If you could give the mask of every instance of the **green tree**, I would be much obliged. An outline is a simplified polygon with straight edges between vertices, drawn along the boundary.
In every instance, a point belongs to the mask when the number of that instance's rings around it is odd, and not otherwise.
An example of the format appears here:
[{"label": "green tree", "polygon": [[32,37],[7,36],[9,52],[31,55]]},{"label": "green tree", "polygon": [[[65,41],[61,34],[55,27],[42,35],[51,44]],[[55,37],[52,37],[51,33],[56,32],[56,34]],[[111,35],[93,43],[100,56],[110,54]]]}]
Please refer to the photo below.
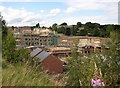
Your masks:
[{"label": "green tree", "polygon": [[[0,51],[2,48],[2,17],[0,13]],[[1,54],[1,51],[0,53]],[[0,55],[0,56],[1,56],[2,55]]]},{"label": "green tree", "polygon": [[67,77],[67,82],[66,86],[81,86],[79,82],[79,79],[82,83],[82,86],[91,86],[91,79],[93,75],[94,71],[94,59],[90,58],[88,58],[89,56],[87,58],[87,54],[86,57],[82,56],[82,55],[77,53],[77,47],[74,49],[73,49],[71,57],[69,59],[68,64],[68,68],[69,70],[67,74],[68,79]]},{"label": "green tree", "polygon": [[84,36],[88,35],[88,31],[85,29],[81,29],[83,30],[80,30],[79,34],[80,36]]},{"label": "green tree", "polygon": [[93,36],[97,37],[101,35],[100,34],[99,29],[94,29],[93,34]]},{"label": "green tree", "polygon": [[109,46],[109,50],[106,51],[106,49],[103,53],[104,61],[102,65],[102,68],[105,68],[103,69],[105,82],[107,86],[117,86],[115,85],[119,86],[118,85],[120,86],[120,84],[117,84],[118,80],[120,82],[119,76],[120,72],[119,67],[120,69],[120,50],[118,49],[120,49],[119,45],[120,41],[119,43],[120,39],[120,36],[118,32],[111,32],[110,35],[110,39],[107,43],[107,40],[105,44],[107,45],[108,48]]},{"label": "green tree", "polygon": [[99,23],[94,23],[88,22],[85,24],[85,28],[88,29],[97,29],[101,26],[100,25]]},{"label": "green tree", "polygon": [[110,37],[110,32],[114,31],[114,29],[113,25],[108,25],[106,28],[106,33],[107,37]]},{"label": "green tree", "polygon": [[59,45],[58,44],[58,35],[57,34],[53,34],[52,33],[51,38],[52,42],[51,40],[50,45],[55,46]]},{"label": "green tree", "polygon": [[16,58],[14,58],[15,46],[16,48],[15,38],[14,38],[12,33],[10,32],[9,32],[5,40],[1,41],[3,42],[3,49],[2,47],[3,57],[6,59],[8,59],[6,60],[10,62]]},{"label": "green tree", "polygon": [[38,22],[36,25],[36,28],[40,28],[40,24]]},{"label": "green tree", "polygon": [[12,63],[16,63],[22,61],[23,58],[27,58],[27,56],[29,56],[27,52],[25,51],[27,50],[20,49],[16,49],[16,44],[14,36],[12,32],[8,31],[7,24],[6,26],[6,21],[4,20],[1,21],[2,31],[2,38],[3,36],[2,45],[2,55],[3,59],[4,59],[9,62]]},{"label": "green tree", "polygon": [[[68,68],[69,70],[67,76],[68,74],[67,78],[68,76],[67,82],[67,86],[78,86],[80,85],[79,82],[80,79],[84,87],[85,86],[91,86],[91,80],[93,77],[95,68],[94,66],[94,62],[96,63],[99,69],[101,69],[102,74],[101,78],[102,76],[103,81],[104,81],[106,86],[120,86],[120,80],[119,76],[120,72],[119,67],[120,69],[120,36],[118,32],[111,32],[110,37],[111,35],[111,39],[106,43],[109,48],[109,50],[103,50],[102,53],[97,53],[89,55],[85,54],[87,55],[79,54],[77,52],[77,46],[72,53],[71,57],[68,62]],[[100,76],[100,73],[97,75]]]},{"label": "green tree", "polygon": [[65,28],[65,35],[70,36],[71,34],[71,29],[69,28]]},{"label": "green tree", "polygon": [[65,34],[65,27],[62,26],[62,27],[57,28],[57,33],[61,33]]},{"label": "green tree", "polygon": [[92,23],[90,22],[86,22],[84,26],[85,26],[85,30],[86,29],[92,28]]},{"label": "green tree", "polygon": [[55,22],[52,26],[52,31],[57,31],[57,24]]},{"label": "green tree", "polygon": [[[80,68],[79,68],[79,64],[77,62],[78,61],[78,55],[76,51],[77,51],[77,48],[74,49],[72,50],[72,55],[71,55],[72,57],[71,58],[69,56],[68,65],[67,66],[68,66],[69,71],[68,71],[67,77],[68,77],[66,86],[79,86],[79,79],[80,77],[78,77],[79,76],[80,70],[79,70]],[[73,80],[75,80],[73,81]],[[79,69],[78,68],[79,68]]]},{"label": "green tree", "polygon": [[77,22],[77,26],[78,28],[82,26],[82,23],[81,22]]},{"label": "green tree", "polygon": [[1,21],[2,29],[2,39],[3,41],[6,37],[8,32],[8,29],[6,25],[6,21],[2,19]]},{"label": "green tree", "polygon": [[61,26],[67,26],[67,23],[65,22],[61,24],[59,25]]},{"label": "green tree", "polygon": [[100,32],[100,37],[106,37],[106,30],[102,28],[100,28],[99,34]]},{"label": "green tree", "polygon": [[71,35],[75,35],[73,36],[77,35],[78,27],[76,25],[72,25],[71,29],[70,27],[71,31]]},{"label": "green tree", "polygon": [[48,28],[52,30],[52,27],[51,26]]}]

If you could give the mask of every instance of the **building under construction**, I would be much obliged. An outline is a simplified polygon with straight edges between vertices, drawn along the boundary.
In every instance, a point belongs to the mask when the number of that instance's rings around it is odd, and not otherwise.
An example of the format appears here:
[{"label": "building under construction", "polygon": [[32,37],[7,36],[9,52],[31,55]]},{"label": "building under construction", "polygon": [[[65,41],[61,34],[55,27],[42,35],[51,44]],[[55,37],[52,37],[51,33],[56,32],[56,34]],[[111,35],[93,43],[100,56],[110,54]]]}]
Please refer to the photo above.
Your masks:
[{"label": "building under construction", "polygon": [[16,39],[16,42],[17,46],[25,47],[30,46],[44,47],[51,46],[57,46],[58,44],[58,36],[54,31],[53,33],[50,29],[36,28],[32,29],[34,30],[28,29],[29,30],[25,29],[27,30],[23,30],[20,32],[14,32],[14,35]]}]

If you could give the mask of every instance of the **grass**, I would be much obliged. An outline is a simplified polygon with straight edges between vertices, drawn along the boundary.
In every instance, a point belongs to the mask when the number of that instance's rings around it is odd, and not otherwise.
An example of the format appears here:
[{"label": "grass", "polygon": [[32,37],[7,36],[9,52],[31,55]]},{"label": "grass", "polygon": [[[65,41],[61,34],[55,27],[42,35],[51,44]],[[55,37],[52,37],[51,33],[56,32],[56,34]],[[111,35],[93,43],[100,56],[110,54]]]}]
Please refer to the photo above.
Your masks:
[{"label": "grass", "polygon": [[22,64],[12,65],[5,62],[3,62],[2,78],[2,85],[5,86],[54,86],[52,82],[50,82],[49,77],[49,76],[42,71],[38,65],[38,67],[34,66],[33,67],[28,65],[29,64]]}]

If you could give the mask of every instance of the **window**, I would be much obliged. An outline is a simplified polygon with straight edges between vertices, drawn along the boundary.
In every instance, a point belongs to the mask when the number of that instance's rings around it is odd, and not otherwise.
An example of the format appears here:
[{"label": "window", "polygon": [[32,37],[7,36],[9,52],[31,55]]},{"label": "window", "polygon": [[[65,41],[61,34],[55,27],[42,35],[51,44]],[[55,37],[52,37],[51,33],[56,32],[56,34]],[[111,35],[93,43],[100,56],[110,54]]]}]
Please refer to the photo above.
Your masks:
[{"label": "window", "polygon": [[44,41],[46,41],[45,38]]},{"label": "window", "polygon": [[35,40],[40,40],[37,38],[35,38]]},{"label": "window", "polygon": [[25,40],[28,40],[26,37]]},{"label": "window", "polygon": [[32,46],[34,46],[34,42],[32,42]]},{"label": "window", "polygon": [[50,39],[47,41],[52,41]]},{"label": "window", "polygon": [[45,42],[44,45],[47,45]]}]

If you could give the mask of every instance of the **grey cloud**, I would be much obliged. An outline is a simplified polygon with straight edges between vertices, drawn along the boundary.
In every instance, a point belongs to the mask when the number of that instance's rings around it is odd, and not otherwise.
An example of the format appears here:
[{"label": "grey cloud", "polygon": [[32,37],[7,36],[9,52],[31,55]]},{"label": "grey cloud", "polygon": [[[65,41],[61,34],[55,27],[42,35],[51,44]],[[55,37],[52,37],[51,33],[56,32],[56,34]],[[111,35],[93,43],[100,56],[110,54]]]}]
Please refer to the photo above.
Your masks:
[{"label": "grey cloud", "polygon": [[23,21],[23,19],[21,18],[16,18],[14,19],[9,21],[9,23],[18,23]]}]

